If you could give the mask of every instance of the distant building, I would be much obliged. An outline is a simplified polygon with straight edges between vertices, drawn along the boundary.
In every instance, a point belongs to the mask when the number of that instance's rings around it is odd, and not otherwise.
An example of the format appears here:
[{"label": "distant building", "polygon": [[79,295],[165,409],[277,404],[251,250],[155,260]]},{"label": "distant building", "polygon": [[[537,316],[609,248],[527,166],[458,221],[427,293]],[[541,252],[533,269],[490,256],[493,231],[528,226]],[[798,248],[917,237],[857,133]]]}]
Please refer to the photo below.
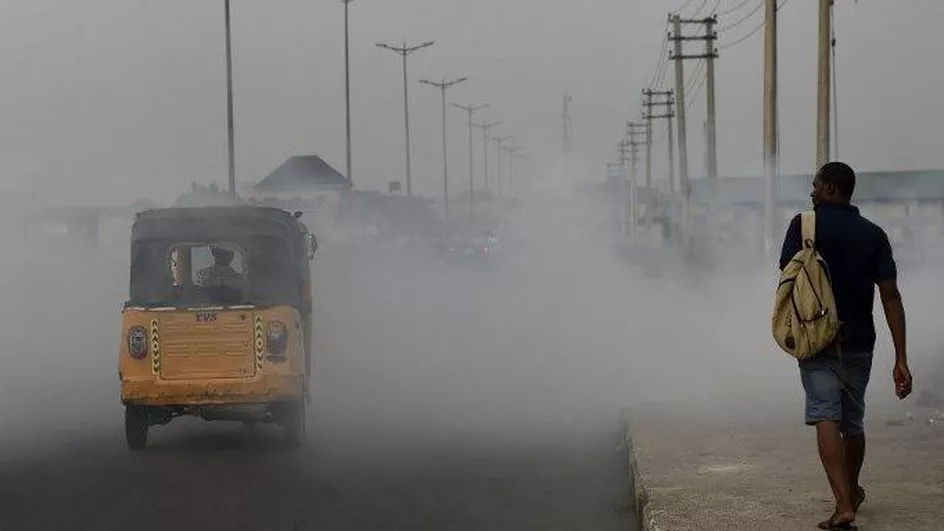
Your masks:
[{"label": "distant building", "polygon": [[292,156],[253,187],[253,194],[256,198],[273,197],[284,200],[298,199],[323,201],[326,196],[338,195],[338,193],[350,191],[352,187],[349,180],[319,157],[315,155]]},{"label": "distant building", "polygon": [[[939,246],[944,239],[944,170],[924,171],[859,172],[853,201],[865,216],[880,224],[885,229],[896,248],[906,250]],[[755,177],[719,178],[715,183],[703,178],[692,181],[693,207],[697,218],[704,219],[709,205],[715,205],[710,228],[714,234],[746,246],[762,246],[763,231],[762,218],[763,213],[764,179]],[[785,229],[788,222],[797,212],[810,208],[811,175],[790,175],[780,177],[777,182],[777,215]]]}]

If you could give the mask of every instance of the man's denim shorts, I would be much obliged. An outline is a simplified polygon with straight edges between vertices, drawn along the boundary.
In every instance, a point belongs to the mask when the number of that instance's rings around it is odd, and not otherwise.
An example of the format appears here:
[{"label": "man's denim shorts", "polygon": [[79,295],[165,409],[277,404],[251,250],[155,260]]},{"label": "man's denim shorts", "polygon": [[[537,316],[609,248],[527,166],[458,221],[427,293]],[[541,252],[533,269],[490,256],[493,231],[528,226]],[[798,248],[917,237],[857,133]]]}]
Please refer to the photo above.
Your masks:
[{"label": "man's denim shorts", "polygon": [[842,435],[851,436],[862,434],[864,430],[863,422],[865,410],[865,393],[870,376],[872,361],[872,353],[859,351],[843,351],[840,356],[830,350],[799,362],[802,385],[806,393],[805,418],[806,425],[814,425],[821,421],[839,421]]}]

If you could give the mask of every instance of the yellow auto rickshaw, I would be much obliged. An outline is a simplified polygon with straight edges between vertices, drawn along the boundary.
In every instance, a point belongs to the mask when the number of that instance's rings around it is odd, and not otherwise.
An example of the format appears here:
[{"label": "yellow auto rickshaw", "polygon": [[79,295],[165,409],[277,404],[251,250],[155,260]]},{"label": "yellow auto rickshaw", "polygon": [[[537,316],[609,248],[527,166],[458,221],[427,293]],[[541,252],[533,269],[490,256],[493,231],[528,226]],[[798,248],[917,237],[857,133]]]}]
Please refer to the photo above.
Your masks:
[{"label": "yellow auto rickshaw", "polygon": [[276,208],[249,206],[156,209],[138,213],[132,227],[129,300],[124,304],[119,369],[127,445],[134,451],[145,447],[150,426],[166,424],[177,416],[195,416],[207,419],[280,424],[289,442],[298,445],[304,440],[311,360],[312,291],[309,262],[313,259],[318,242],[299,219],[300,213],[292,214]]}]

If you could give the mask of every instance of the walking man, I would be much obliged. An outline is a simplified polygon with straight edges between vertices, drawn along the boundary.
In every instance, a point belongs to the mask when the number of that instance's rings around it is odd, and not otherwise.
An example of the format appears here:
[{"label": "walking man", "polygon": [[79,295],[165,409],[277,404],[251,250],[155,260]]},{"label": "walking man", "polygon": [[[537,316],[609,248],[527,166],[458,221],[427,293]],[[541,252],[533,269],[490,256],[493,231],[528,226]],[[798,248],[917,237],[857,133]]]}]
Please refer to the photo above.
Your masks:
[{"label": "walking man", "polygon": [[[826,520],[818,524],[820,529],[850,529],[866,493],[858,482],[865,451],[865,439],[863,423],[865,391],[869,381],[876,335],[873,317],[874,286],[878,286],[884,311],[894,344],[895,360],[893,376],[897,398],[904,399],[912,392],[912,379],[907,360],[905,314],[896,279],[897,271],[888,237],[881,228],[860,215],[858,208],[851,204],[856,178],[853,169],[842,162],[830,162],[819,169],[812,182],[811,196],[816,216],[815,247],[828,267],[839,319],[842,324],[837,348],[830,348],[809,359],[799,362],[801,381],[806,394],[805,423],[816,427],[819,454],[835,499],[835,512]],[[800,214],[790,224],[783,243],[780,265],[782,271],[802,246]]]}]

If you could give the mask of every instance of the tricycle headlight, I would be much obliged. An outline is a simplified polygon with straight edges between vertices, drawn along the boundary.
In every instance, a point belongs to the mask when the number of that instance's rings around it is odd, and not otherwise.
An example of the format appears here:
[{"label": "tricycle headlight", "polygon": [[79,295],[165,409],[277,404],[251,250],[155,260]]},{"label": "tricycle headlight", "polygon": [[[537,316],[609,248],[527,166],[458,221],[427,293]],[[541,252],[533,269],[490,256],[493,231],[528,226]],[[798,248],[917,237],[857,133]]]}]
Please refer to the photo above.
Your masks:
[{"label": "tricycle headlight", "polygon": [[287,348],[288,336],[288,330],[285,324],[279,321],[270,321],[267,326],[266,340],[268,353],[279,355],[283,354]]},{"label": "tricycle headlight", "polygon": [[129,355],[135,359],[142,359],[147,355],[148,349],[148,339],[146,329],[142,326],[134,326],[129,329],[127,337]]}]

